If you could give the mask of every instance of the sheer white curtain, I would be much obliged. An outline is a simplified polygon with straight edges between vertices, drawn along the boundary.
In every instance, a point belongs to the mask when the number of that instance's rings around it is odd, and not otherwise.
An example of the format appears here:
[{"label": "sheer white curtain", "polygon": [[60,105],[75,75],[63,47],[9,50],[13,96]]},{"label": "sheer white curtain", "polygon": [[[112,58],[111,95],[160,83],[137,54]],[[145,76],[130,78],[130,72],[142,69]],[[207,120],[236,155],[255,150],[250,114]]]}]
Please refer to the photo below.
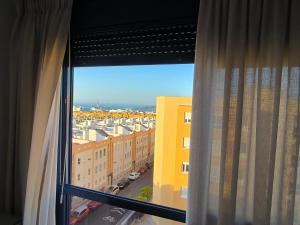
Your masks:
[{"label": "sheer white curtain", "polygon": [[[31,114],[34,122],[23,120],[19,123],[20,135],[24,141],[31,138],[31,142],[30,146],[21,146],[22,152],[30,148],[30,154],[29,158],[24,158],[25,163],[28,163],[27,183],[23,224],[26,225],[55,225],[55,218],[57,149],[58,145],[58,131],[59,113],[60,79],[61,69],[66,47],[70,23],[72,0],[24,0],[15,2],[17,9],[17,16],[11,43],[11,76],[16,79],[12,82],[18,84],[14,94],[20,107],[26,115]],[[33,110],[28,110],[24,105],[33,103]],[[24,129],[25,134],[22,133],[22,127],[32,127],[32,131],[28,133],[31,129]],[[21,116],[23,112],[18,112]]]},{"label": "sheer white curtain", "polygon": [[251,1],[231,0],[200,0],[195,67],[191,137],[190,164],[187,221],[188,225],[232,225],[236,224],[275,225],[300,225],[300,161],[299,157],[300,125],[300,26],[300,0],[255,0]]}]

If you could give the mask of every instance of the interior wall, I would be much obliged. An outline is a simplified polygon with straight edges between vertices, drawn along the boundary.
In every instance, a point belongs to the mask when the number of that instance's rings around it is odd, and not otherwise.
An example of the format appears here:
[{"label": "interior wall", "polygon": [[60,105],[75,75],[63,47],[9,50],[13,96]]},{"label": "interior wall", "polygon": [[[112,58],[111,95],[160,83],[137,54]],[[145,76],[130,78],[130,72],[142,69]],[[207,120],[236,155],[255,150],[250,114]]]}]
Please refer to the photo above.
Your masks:
[{"label": "interior wall", "polygon": [[[14,4],[12,0],[0,0],[0,177],[0,194],[1,198],[5,198],[6,195],[5,190],[5,171],[7,160],[8,138],[8,126],[9,104],[9,43],[10,37],[13,27],[14,20],[16,16],[15,11]],[[4,205],[4,201],[0,200],[0,212],[8,208]]]}]

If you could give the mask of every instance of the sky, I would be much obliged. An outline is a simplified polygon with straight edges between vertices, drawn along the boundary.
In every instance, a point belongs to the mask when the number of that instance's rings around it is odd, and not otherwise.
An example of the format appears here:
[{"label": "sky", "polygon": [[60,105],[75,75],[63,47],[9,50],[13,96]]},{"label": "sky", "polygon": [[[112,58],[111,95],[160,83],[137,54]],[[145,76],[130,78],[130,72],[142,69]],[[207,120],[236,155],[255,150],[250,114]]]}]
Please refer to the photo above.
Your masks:
[{"label": "sky", "polygon": [[153,65],[131,66],[87,67],[78,67],[74,69],[74,104],[93,104],[122,105],[131,105],[154,106],[157,96],[192,96],[193,78],[193,64],[171,64],[169,65]]}]

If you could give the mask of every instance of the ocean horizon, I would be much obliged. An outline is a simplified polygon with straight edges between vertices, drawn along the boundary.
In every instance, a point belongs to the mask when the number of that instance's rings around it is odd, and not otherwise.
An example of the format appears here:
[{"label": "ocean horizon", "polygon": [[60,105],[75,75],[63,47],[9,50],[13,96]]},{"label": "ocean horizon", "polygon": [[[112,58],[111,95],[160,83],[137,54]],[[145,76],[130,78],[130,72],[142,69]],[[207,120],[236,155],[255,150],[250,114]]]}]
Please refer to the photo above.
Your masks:
[{"label": "ocean horizon", "polygon": [[156,109],[155,105],[135,105],[117,104],[101,104],[83,103],[74,103],[73,105],[77,107],[81,107],[81,111],[92,111],[91,108],[96,108],[106,110],[115,110],[119,109],[124,110],[138,111],[145,112],[155,112],[156,110]]}]

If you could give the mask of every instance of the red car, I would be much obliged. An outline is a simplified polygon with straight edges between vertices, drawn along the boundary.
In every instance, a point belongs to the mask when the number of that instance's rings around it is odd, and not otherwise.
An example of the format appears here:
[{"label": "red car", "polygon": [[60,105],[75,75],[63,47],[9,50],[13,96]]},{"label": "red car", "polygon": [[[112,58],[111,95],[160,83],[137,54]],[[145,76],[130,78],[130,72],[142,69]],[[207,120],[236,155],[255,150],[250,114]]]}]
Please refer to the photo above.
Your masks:
[{"label": "red car", "polygon": [[87,206],[83,205],[84,206],[81,206],[71,213],[70,220],[70,225],[74,225],[81,221],[87,217],[89,213],[89,208]]},{"label": "red car", "polygon": [[146,167],[142,167],[137,171],[141,174],[144,174],[147,170],[147,168]]},{"label": "red car", "polygon": [[87,207],[91,210],[93,210],[101,206],[102,204],[99,202],[94,201],[90,201],[87,205]]}]

